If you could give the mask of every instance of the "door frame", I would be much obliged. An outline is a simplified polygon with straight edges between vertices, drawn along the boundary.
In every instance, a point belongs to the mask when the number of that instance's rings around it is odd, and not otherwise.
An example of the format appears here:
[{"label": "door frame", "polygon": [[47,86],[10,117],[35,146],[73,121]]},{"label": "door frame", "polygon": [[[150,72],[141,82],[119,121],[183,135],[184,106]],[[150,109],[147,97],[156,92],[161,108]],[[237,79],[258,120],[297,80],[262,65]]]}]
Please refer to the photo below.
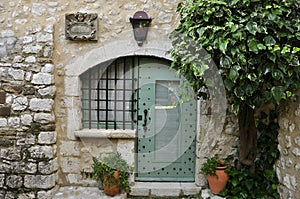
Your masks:
[{"label": "door frame", "polygon": [[[179,172],[184,173],[192,172],[194,173],[193,177],[185,177],[185,175],[177,177],[139,177],[137,172],[134,179],[137,181],[142,181],[149,182],[153,181],[162,182],[168,181],[179,182],[194,182],[197,178],[197,165],[197,153],[196,155],[197,149],[197,144],[198,120],[198,110],[197,101],[195,101],[194,110],[195,114],[195,121],[194,126],[195,132],[190,134],[195,134],[189,146],[189,151],[193,151],[194,156],[192,160],[192,163],[189,163],[189,165],[193,163],[192,170],[182,172],[184,171],[177,171],[177,176]],[[173,74],[171,75],[171,79],[165,79],[161,77],[163,80],[178,81],[182,82],[184,80],[181,78],[176,76],[175,70],[170,70],[170,64],[169,60],[163,59],[158,59],[158,63],[154,61],[158,58],[150,58],[150,60],[149,64],[161,64],[164,69],[165,74]],[[135,164],[137,169],[139,169],[139,139],[140,141],[139,134],[141,130],[140,125],[141,124],[138,124],[136,132],[137,136],[136,143],[136,156],[135,160],[136,164]],[[180,132],[180,136],[178,141],[179,143],[179,147],[181,148],[186,146],[180,142],[182,142],[183,135],[182,137],[183,133],[184,135],[182,121],[180,121],[180,123],[178,131]],[[143,124],[142,118],[144,118],[144,114],[143,117],[141,114],[143,113],[138,113],[138,117],[142,117],[137,121]],[[187,156],[186,151],[184,153],[180,154],[180,155],[179,159],[175,159],[178,160],[183,161],[182,155],[183,155]],[[139,72],[138,89],[139,91],[141,87],[140,76],[140,70]],[[181,162],[182,166],[175,169],[182,170],[186,169],[183,166],[187,166],[182,163]],[[181,114],[183,108],[183,104],[180,104],[180,112]],[[137,104],[144,104],[146,103],[140,102],[138,101]],[[140,59],[139,60],[144,58],[141,56],[136,58]],[[149,76],[150,77],[146,78],[146,83],[149,78],[153,79]],[[161,79],[158,79],[154,78],[155,82]],[[184,160],[185,164],[187,164],[188,160]],[[173,163],[178,165],[177,161],[173,162]],[[138,69],[139,71],[140,67],[138,62]],[[138,100],[142,98],[140,95]],[[155,96],[154,95],[154,100],[156,100]],[[176,135],[176,136],[178,140],[178,135]],[[145,108],[139,107],[140,108],[144,109]]]}]

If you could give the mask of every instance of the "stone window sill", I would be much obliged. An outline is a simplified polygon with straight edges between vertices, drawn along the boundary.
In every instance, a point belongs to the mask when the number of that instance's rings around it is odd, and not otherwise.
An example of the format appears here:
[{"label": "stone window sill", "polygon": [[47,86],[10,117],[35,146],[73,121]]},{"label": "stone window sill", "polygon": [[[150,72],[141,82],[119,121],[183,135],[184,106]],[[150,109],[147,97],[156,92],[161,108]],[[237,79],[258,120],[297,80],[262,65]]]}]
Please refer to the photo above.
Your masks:
[{"label": "stone window sill", "polygon": [[124,130],[100,129],[81,129],[83,130],[79,130],[75,131],[75,136],[79,138],[105,138],[122,139],[132,139],[136,137],[136,130]]}]

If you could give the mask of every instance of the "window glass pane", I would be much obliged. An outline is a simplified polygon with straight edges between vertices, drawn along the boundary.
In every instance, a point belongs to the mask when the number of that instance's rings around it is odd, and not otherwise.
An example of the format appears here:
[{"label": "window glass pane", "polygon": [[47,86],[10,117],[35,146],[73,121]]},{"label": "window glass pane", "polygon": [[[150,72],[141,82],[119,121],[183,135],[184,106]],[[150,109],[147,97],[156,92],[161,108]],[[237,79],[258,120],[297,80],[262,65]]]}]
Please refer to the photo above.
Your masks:
[{"label": "window glass pane", "polygon": [[[96,66],[81,75],[82,85],[82,92],[83,126],[86,128],[116,128],[116,126],[123,128],[123,127],[128,128],[128,125],[131,124],[131,117],[129,111],[132,106],[130,101],[132,97],[132,86],[134,83],[134,77],[133,68],[132,62],[134,58],[130,57],[128,58],[122,58],[118,59],[113,62],[109,62],[102,64]],[[124,119],[124,114],[126,115]]]}]

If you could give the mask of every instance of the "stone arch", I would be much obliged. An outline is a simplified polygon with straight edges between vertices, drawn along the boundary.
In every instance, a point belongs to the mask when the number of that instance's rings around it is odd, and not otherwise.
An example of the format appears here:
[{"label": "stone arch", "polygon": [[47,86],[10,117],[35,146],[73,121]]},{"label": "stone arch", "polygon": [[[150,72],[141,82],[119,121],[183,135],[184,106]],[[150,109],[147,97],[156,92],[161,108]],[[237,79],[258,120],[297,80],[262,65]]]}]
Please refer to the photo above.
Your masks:
[{"label": "stone arch", "polygon": [[166,53],[171,47],[171,42],[168,40],[151,40],[145,43],[143,47],[138,47],[136,43],[131,40],[116,40],[118,41],[111,42],[105,45],[87,52],[85,55],[79,57],[70,63],[65,67],[65,73],[64,86],[65,96],[68,100],[68,103],[66,104],[67,112],[67,138],[72,140],[76,140],[74,132],[77,130],[81,129],[81,122],[80,97],[81,93],[80,88],[80,80],[79,76],[86,71],[91,68],[99,64],[121,57],[138,55],[151,56],[172,60],[170,56]]},{"label": "stone arch", "polygon": [[172,60],[172,58],[166,53],[171,47],[170,41],[162,40],[149,41],[144,47],[138,47],[136,43],[135,43],[130,40],[119,40],[110,43],[99,48],[94,49],[82,56],[78,58],[71,63],[67,65],[65,69],[66,73],[66,76],[78,76],[90,68],[100,63],[103,63],[110,60],[120,57],[136,55],[145,55],[157,57]]}]

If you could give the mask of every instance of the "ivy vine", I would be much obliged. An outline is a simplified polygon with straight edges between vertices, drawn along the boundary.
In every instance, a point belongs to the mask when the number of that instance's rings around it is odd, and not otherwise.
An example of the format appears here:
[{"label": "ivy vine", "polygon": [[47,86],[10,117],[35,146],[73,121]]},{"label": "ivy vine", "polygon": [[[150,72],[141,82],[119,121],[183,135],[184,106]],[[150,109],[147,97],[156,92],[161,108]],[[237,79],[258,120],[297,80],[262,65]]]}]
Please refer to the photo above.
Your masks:
[{"label": "ivy vine", "polygon": [[278,189],[279,181],[278,181],[274,167],[276,161],[279,157],[279,151],[277,147],[278,143],[277,139],[279,126],[278,121],[278,111],[273,110],[268,113],[261,112],[259,119],[258,128],[260,135],[258,142],[257,154],[257,159],[255,163],[256,170],[255,174],[250,173],[247,166],[241,165],[235,165],[234,167],[230,167],[226,172],[228,173],[230,177],[226,189],[219,195],[224,196],[229,199],[250,199],[254,198],[259,199],[275,199],[279,198]]}]

